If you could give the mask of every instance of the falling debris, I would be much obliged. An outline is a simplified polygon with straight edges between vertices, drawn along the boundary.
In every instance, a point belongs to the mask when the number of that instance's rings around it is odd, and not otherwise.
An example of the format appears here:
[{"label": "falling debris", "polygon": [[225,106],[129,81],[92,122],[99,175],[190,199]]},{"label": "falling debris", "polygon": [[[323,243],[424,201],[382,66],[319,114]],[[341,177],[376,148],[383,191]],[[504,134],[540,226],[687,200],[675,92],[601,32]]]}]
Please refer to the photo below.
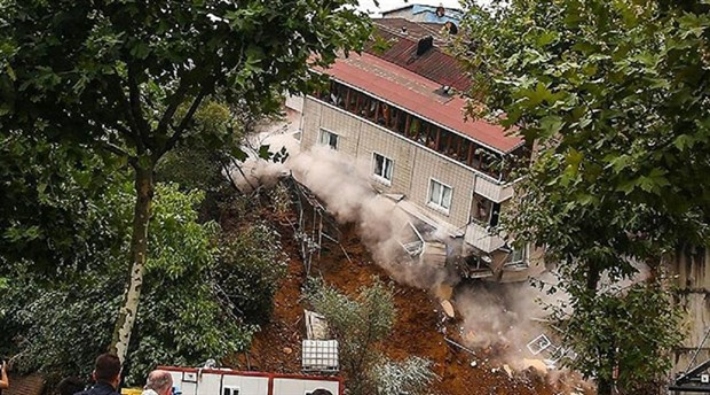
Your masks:
[{"label": "falling debris", "polygon": [[522,362],[523,370],[532,369],[538,373],[543,376],[547,374],[548,370],[548,367],[545,362],[539,359],[533,359],[523,358],[521,362]]},{"label": "falling debris", "polygon": [[544,351],[552,345],[552,343],[548,337],[544,334],[541,334],[527,344],[527,348],[533,355],[537,355]]},{"label": "falling debris", "polygon": [[507,364],[502,365],[503,369],[512,380],[513,377],[513,371],[509,365]]},{"label": "falling debris", "polygon": [[420,261],[423,263],[431,265],[435,267],[443,268],[446,263],[447,255],[447,247],[445,243],[437,241],[425,241],[424,246]]},{"label": "falling debris", "polygon": [[468,344],[475,344],[476,342],[476,337],[475,333],[471,330],[470,330],[463,335],[464,341]]},{"label": "falling debris", "polygon": [[450,301],[446,300],[442,300],[441,303],[442,308],[447,317],[451,318],[455,318],[455,313],[454,308]]},{"label": "falling debris", "polygon": [[432,291],[436,297],[440,300],[449,300],[452,298],[453,294],[453,288],[452,286],[448,284],[442,283],[435,287]]},{"label": "falling debris", "polygon": [[304,310],[306,329],[307,339],[312,340],[327,340],[329,332],[328,324],[324,316],[309,310]]}]

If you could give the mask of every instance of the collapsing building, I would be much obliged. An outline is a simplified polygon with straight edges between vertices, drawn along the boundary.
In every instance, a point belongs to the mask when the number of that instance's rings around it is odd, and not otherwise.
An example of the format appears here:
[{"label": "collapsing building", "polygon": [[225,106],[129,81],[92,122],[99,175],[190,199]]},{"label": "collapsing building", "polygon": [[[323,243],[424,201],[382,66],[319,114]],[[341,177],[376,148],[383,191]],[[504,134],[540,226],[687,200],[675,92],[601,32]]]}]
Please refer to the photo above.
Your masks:
[{"label": "collapsing building", "polygon": [[327,70],[312,70],[329,76],[330,82],[325,88],[304,97],[287,99],[287,106],[301,114],[301,149],[305,151],[316,145],[327,146],[357,160],[370,162],[372,186],[385,196],[391,197],[401,209],[410,215],[415,228],[430,228],[432,232],[412,232],[418,237],[403,241],[403,247],[412,254],[431,253],[435,256],[460,256],[456,264],[465,276],[510,281],[524,280],[534,270],[542,269],[538,260],[532,259],[528,245],[515,245],[497,232],[500,215],[510,206],[513,194],[512,163],[527,162],[531,151],[521,138],[509,134],[500,127],[481,121],[464,121],[465,100],[454,92],[467,89],[468,83],[460,66],[436,45],[446,41],[447,32],[426,25],[400,19],[386,19],[374,20],[378,36],[386,38],[385,47],[368,46],[363,54],[340,58]]}]

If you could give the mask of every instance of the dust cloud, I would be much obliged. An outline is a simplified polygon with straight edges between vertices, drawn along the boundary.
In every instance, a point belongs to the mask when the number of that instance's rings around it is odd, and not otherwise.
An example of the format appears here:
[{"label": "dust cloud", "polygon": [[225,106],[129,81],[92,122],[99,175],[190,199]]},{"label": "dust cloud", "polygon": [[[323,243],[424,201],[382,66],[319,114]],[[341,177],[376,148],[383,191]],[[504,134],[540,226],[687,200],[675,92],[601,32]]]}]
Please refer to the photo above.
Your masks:
[{"label": "dust cloud", "polygon": [[[340,223],[354,223],[358,226],[361,239],[372,255],[375,262],[384,269],[395,281],[420,288],[431,289],[442,282],[451,280],[454,275],[439,267],[434,267],[411,260],[402,247],[402,242],[414,240],[416,236],[409,224],[410,220],[407,214],[396,206],[396,202],[376,192],[372,187],[370,175],[370,163],[366,161],[355,161],[328,147],[317,145],[306,151],[300,151],[299,143],[282,124],[273,129],[254,136],[246,147],[249,154],[248,160],[230,171],[230,177],[241,190],[248,192],[258,188],[267,188],[275,185],[280,177],[290,174],[318,197],[332,216]],[[277,153],[284,147],[290,156],[281,164],[258,158],[258,147],[267,144],[271,153]]]},{"label": "dust cloud", "polygon": [[[361,238],[378,265],[385,269],[395,281],[431,291],[441,301],[451,300],[461,320],[459,335],[466,346],[481,351],[491,363],[507,366],[514,372],[532,371],[559,384],[565,382],[569,372],[557,370],[553,374],[544,360],[552,358],[551,352],[557,348],[553,345],[543,353],[534,355],[526,346],[530,341],[549,330],[543,322],[549,313],[541,307],[546,304],[560,304],[566,297],[562,294],[547,294],[548,288],[536,288],[527,283],[501,284],[481,281],[465,283],[445,265],[412,260],[403,248],[402,243],[416,238],[410,222],[411,218],[392,200],[376,192],[372,186],[370,163],[347,158],[335,150],[317,145],[306,151],[300,151],[299,142],[284,128],[279,132],[266,132],[257,136],[250,142],[251,146],[269,145],[269,150],[274,153],[284,148],[289,152],[289,158],[282,163],[275,163],[258,158],[256,148],[250,155],[250,159],[229,174],[242,190],[273,186],[282,176],[291,174],[321,200],[330,214],[340,223],[355,223],[359,228]],[[455,249],[454,241],[439,237],[450,242],[448,250]],[[432,233],[442,233],[440,229],[434,229]]]}]

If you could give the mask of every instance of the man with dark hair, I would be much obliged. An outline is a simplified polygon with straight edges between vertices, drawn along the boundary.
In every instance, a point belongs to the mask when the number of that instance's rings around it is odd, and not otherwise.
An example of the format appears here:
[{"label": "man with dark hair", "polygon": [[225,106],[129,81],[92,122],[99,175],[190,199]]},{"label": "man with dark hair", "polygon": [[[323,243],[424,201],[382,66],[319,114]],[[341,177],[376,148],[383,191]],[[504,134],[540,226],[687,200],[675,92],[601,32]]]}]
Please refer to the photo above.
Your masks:
[{"label": "man with dark hair", "polygon": [[107,353],[98,356],[95,362],[95,367],[92,376],[95,382],[94,386],[88,390],[75,394],[78,395],[120,395],[117,391],[120,381],[121,366],[119,358],[112,354]]},{"label": "man with dark hair", "polygon": [[317,389],[310,394],[312,395],[331,395],[333,394],[329,391],[325,389]]},{"label": "man with dark hair", "polygon": [[85,388],[84,383],[79,379],[75,377],[69,377],[60,381],[57,387],[57,391],[59,395],[73,395],[81,391]]}]

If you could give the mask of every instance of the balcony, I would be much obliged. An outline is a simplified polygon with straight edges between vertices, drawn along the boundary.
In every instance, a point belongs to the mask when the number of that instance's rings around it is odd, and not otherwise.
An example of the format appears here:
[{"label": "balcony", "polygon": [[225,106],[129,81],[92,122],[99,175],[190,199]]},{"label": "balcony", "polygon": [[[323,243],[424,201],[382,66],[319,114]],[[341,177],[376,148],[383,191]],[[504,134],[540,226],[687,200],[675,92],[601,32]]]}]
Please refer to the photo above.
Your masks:
[{"label": "balcony", "polygon": [[464,238],[467,243],[478,249],[487,253],[490,253],[504,246],[505,242],[498,236],[490,233],[485,227],[476,223],[471,223],[467,226]]},{"label": "balcony", "polygon": [[491,178],[480,175],[475,175],[475,192],[480,195],[494,202],[499,203],[509,199],[513,196],[513,187],[512,183],[497,182]]}]

